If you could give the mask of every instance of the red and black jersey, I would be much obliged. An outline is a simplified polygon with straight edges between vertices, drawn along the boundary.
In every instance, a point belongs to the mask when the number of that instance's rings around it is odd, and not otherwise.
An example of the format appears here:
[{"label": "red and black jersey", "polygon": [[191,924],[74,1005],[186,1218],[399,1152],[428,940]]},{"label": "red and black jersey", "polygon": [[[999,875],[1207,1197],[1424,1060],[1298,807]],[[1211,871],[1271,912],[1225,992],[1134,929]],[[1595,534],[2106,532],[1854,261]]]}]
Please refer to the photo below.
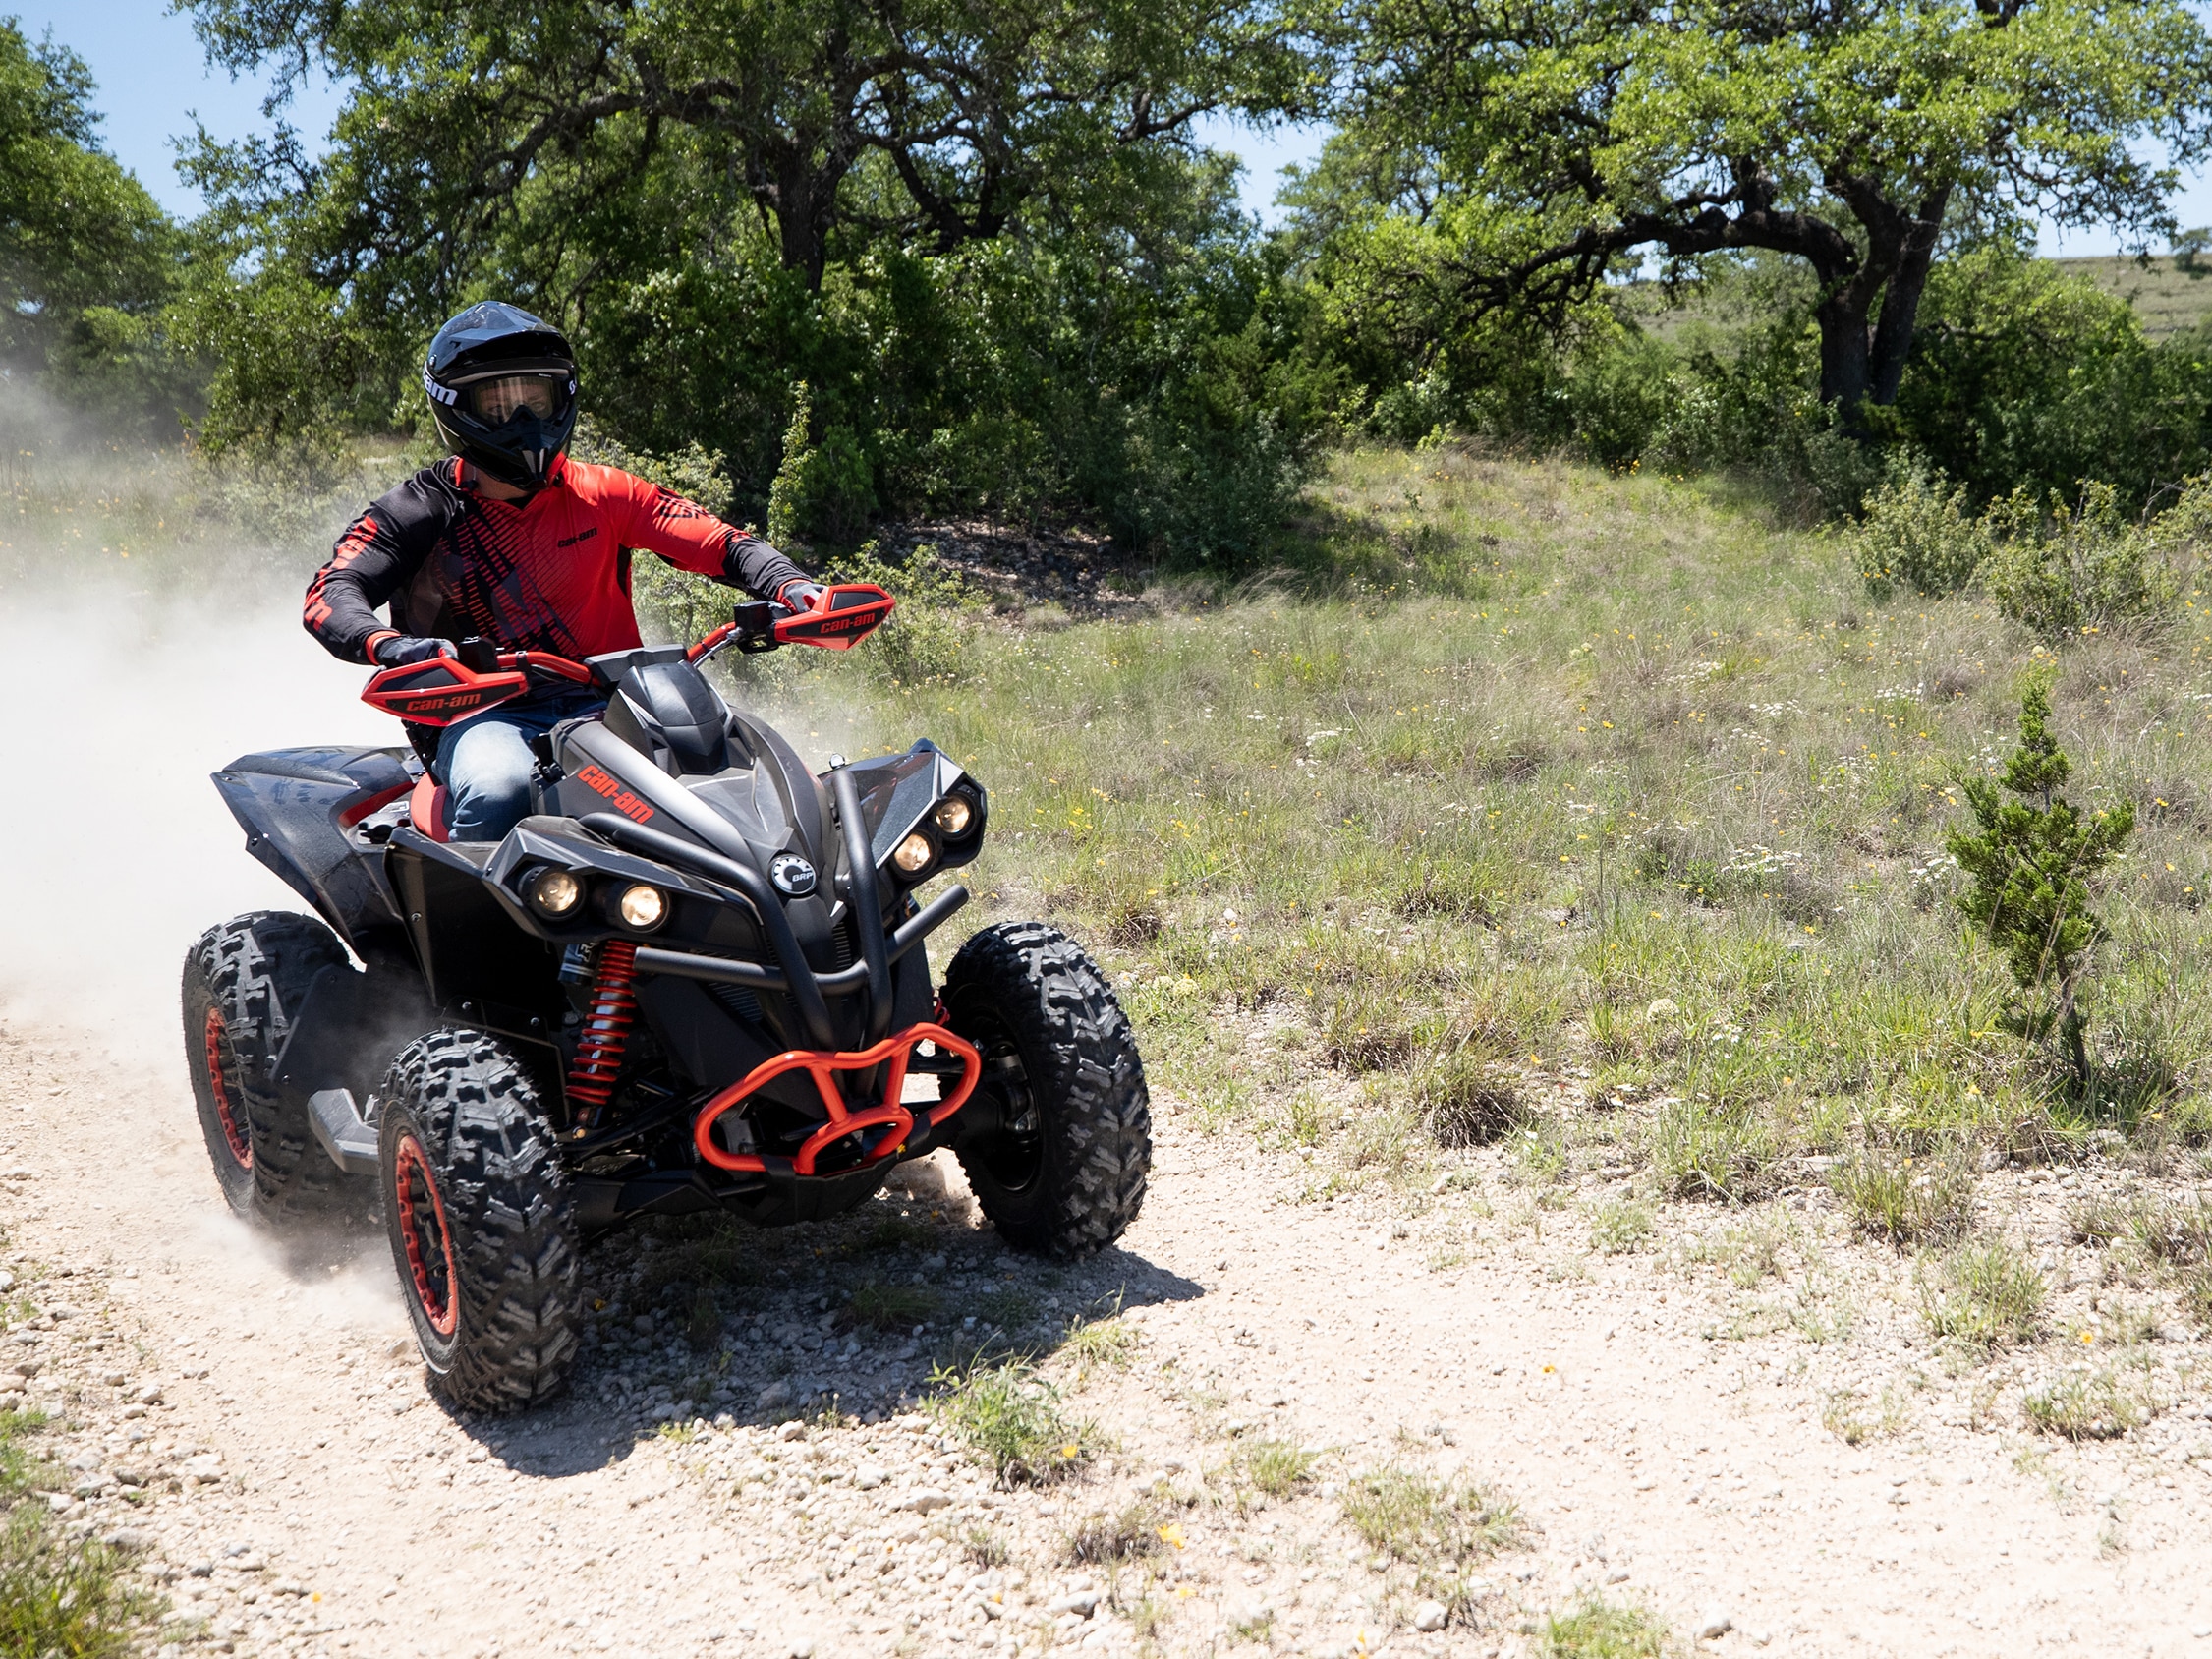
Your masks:
[{"label": "red and black jersey", "polygon": [[[560,458],[545,486],[521,502],[502,502],[479,491],[458,458],[425,469],[383,495],[353,522],[308,587],[303,623],[334,656],[364,663],[374,638],[394,632],[427,638],[482,638],[504,650],[540,651],[575,659],[642,644],[630,595],[632,554],[648,551],[683,568],[766,599],[805,573],[771,545],[655,484],[616,469]],[[388,603],[389,624],[374,613]]]}]

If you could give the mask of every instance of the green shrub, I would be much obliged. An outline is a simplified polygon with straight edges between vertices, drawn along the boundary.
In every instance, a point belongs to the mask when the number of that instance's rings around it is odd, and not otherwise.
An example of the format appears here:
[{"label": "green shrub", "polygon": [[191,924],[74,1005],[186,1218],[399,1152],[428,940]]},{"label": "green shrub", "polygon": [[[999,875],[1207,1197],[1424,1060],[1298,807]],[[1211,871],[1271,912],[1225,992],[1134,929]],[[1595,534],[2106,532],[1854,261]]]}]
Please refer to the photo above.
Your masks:
[{"label": "green shrub", "polygon": [[1966,511],[1967,492],[1963,485],[1945,488],[1950,481],[1918,464],[1895,469],[1889,479],[1866,499],[1864,516],[1850,538],[1862,576],[1872,597],[1886,600],[1900,582],[1926,597],[1942,598],[1967,587],[1990,550],[1989,531]]},{"label": "green shrub", "polygon": [[781,458],[770,487],[767,509],[767,538],[779,546],[800,547],[815,533],[839,542],[859,533],[876,506],[871,463],[849,429],[835,424],[825,425],[818,441],[813,435],[814,406],[807,380],[794,381],[789,393],[790,415],[784,430]]},{"label": "green shrub", "polygon": [[914,546],[903,558],[886,557],[874,541],[831,560],[824,574],[833,580],[875,584],[890,592],[898,602],[891,615],[857,650],[875,672],[898,686],[955,682],[971,657],[976,629],[985,605],[953,570],[943,564],[932,544]]},{"label": "green shrub", "polygon": [[2005,957],[2018,989],[2003,1017],[2006,1028],[2030,1041],[2057,1040],[2079,1089],[2091,1083],[2083,1000],[2094,949],[2107,934],[2090,901],[2090,883],[2123,846],[2134,828],[2133,808],[2127,801],[2085,817],[2058,792],[2070,773],[2070,762],[2049,731],[2050,709],[2048,677],[2036,677],[2022,696],[2019,743],[2001,779],[2008,801],[1986,777],[1966,776],[1961,785],[1980,832],[1948,834],[1945,846],[1973,884],[1957,900],[1960,910]]},{"label": "green shrub", "polygon": [[1992,506],[1982,521],[1992,544],[1984,565],[1984,579],[1998,610],[2053,643],[2119,624],[2167,616],[2179,601],[2179,583],[2150,529],[2129,523],[2121,515],[2115,486],[2093,482],[2084,484],[2078,503],[2070,505],[2054,491],[2044,509],[2024,486]]}]

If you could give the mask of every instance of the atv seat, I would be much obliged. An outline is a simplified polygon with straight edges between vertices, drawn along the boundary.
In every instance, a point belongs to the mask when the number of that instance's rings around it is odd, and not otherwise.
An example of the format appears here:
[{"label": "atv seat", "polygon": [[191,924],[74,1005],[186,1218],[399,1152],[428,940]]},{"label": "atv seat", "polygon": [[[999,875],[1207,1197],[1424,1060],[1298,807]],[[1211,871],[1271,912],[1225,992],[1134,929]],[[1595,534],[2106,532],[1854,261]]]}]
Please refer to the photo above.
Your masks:
[{"label": "atv seat", "polygon": [[434,841],[442,843],[449,840],[449,790],[426,772],[416,784],[409,797],[410,822],[416,830]]}]

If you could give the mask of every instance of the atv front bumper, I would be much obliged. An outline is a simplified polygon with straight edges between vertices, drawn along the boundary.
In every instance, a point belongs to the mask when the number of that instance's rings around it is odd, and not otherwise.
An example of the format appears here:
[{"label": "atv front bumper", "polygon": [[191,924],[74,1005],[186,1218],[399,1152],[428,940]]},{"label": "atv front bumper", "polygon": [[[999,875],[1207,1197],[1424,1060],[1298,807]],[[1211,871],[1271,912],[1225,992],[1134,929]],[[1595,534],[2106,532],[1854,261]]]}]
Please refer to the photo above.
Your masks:
[{"label": "atv front bumper", "polygon": [[[830,1149],[857,1137],[860,1158],[835,1172],[840,1175],[894,1158],[905,1151],[917,1119],[901,1098],[915,1047],[926,1042],[961,1060],[962,1075],[956,1087],[922,1115],[927,1128],[936,1129],[958,1112],[971,1095],[981,1075],[981,1058],[975,1047],[938,1023],[921,1021],[860,1052],[792,1050],[767,1060],[709,1100],[694,1119],[694,1144],[703,1161],[724,1171],[809,1177],[816,1175],[818,1160]],[[723,1116],[744,1106],[757,1092],[779,1077],[800,1069],[809,1073],[828,1118],[789,1158],[734,1152],[717,1143],[714,1127]],[[856,1110],[846,1102],[834,1078],[837,1072],[864,1071],[886,1066],[881,1100]]]}]

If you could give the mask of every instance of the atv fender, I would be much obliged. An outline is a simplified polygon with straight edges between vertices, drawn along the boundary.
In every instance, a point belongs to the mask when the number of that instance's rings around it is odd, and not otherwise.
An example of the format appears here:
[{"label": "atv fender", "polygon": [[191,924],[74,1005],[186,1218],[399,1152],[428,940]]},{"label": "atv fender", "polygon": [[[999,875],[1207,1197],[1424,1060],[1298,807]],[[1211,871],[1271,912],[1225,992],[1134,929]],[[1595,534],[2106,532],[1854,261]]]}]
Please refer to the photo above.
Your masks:
[{"label": "atv fender", "polygon": [[362,935],[400,924],[402,913],[383,871],[381,849],[359,845],[349,830],[363,818],[405,795],[415,784],[416,772],[406,765],[407,750],[324,747],[287,750],[242,756],[212,778],[246,834],[248,850],[306,901],[358,952]]}]

